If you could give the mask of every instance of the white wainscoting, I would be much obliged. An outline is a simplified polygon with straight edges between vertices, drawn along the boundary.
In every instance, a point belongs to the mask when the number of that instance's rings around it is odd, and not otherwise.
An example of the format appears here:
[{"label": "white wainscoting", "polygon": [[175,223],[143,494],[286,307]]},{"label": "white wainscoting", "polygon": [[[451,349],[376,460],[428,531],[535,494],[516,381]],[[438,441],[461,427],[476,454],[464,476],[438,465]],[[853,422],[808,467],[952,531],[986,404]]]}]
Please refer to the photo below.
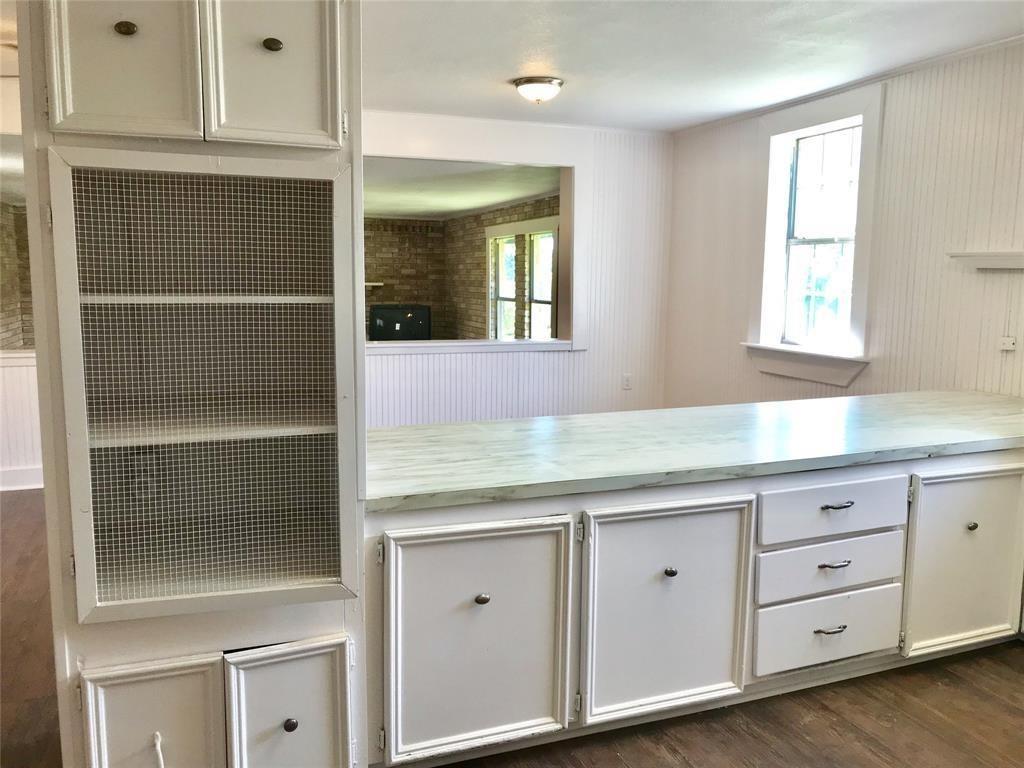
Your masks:
[{"label": "white wainscoting", "polygon": [[0,352],[0,448],[0,490],[11,490],[43,487],[39,413],[35,353],[25,352]]},{"label": "white wainscoting", "polygon": [[[524,123],[516,126],[518,133],[565,134],[562,140],[578,139],[582,131],[593,141],[592,187],[589,237],[579,239],[588,244],[588,280],[576,289],[586,290],[587,324],[586,350],[533,352],[376,355],[366,357],[367,427],[494,419],[595,411],[659,407],[661,403],[664,366],[664,334],[672,162],[672,138],[665,134],[541,126]],[[632,389],[622,389],[622,375],[632,374]],[[367,143],[366,153],[388,153]],[[413,136],[409,141],[433,144],[427,138]]]},{"label": "white wainscoting", "polygon": [[1000,352],[999,337],[1011,334],[1024,344],[1024,271],[983,272],[948,259],[947,251],[1020,251],[1024,243],[1024,43],[1017,43],[942,62],[891,78],[886,85],[869,285],[867,368],[847,389],[760,373],[740,343],[750,340],[750,306],[759,301],[765,211],[759,206],[767,173],[758,167],[758,117],[697,128],[676,134],[673,231],[665,405],[673,406],[935,389],[969,389],[1024,396],[1024,351]]}]

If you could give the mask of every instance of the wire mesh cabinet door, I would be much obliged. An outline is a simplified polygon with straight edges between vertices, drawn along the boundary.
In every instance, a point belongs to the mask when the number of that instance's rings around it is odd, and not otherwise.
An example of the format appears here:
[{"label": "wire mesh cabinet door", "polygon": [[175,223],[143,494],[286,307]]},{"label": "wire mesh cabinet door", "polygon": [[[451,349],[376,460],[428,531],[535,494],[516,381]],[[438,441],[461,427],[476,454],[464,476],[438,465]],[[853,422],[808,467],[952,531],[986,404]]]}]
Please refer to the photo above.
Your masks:
[{"label": "wire mesh cabinet door", "polygon": [[356,453],[355,314],[351,170],[338,165],[68,148],[49,150],[69,472],[79,616],[85,622],[350,597],[356,595],[358,518]]}]

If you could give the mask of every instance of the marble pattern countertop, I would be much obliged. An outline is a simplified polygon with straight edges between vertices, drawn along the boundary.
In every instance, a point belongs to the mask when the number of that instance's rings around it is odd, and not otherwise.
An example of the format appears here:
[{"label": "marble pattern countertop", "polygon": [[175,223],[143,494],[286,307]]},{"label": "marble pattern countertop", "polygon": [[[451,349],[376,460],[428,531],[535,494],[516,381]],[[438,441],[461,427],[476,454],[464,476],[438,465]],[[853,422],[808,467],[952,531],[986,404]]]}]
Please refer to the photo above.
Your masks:
[{"label": "marble pattern countertop", "polygon": [[414,426],[369,430],[367,440],[367,512],[412,510],[472,503],[716,480],[955,454],[1024,447],[1024,399],[971,392],[919,392],[657,410],[603,413],[484,422]]}]

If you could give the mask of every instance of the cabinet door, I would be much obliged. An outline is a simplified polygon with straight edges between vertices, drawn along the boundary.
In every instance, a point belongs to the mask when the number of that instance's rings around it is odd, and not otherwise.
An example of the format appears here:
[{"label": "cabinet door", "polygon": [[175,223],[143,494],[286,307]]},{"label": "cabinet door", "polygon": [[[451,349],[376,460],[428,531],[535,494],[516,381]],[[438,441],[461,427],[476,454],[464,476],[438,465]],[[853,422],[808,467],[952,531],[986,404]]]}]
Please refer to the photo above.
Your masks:
[{"label": "cabinet door", "polygon": [[339,0],[200,0],[206,65],[204,98],[207,139],[338,147],[341,139],[341,51]]},{"label": "cabinet door", "polygon": [[1024,510],[1022,506],[1022,481],[1024,465],[956,474],[915,476],[909,535],[904,655],[914,655],[951,648],[974,642],[1013,635],[1020,626],[1022,577],[1024,570]]},{"label": "cabinet door", "polygon": [[390,765],[559,730],[568,724],[568,655],[570,604],[572,519],[564,516],[530,520],[421,529],[387,533],[387,757]]},{"label": "cabinet door", "polygon": [[199,139],[203,137],[198,14],[196,1],[180,0],[49,0],[47,10],[48,67],[51,98],[50,124],[53,131],[65,131]]},{"label": "cabinet door", "polygon": [[753,496],[648,507],[619,508],[587,513],[588,536],[586,545],[584,718],[587,724],[632,716],[739,693],[742,685],[741,670]]},{"label": "cabinet door", "polygon": [[314,640],[283,644],[225,655],[225,667],[228,707],[230,765],[234,768],[333,768],[350,765],[349,644],[348,637],[341,635]]},{"label": "cabinet door", "polygon": [[87,747],[90,768],[193,768],[197,766],[221,767],[225,765],[224,696],[221,654],[210,654],[166,661],[86,670],[82,672]]}]

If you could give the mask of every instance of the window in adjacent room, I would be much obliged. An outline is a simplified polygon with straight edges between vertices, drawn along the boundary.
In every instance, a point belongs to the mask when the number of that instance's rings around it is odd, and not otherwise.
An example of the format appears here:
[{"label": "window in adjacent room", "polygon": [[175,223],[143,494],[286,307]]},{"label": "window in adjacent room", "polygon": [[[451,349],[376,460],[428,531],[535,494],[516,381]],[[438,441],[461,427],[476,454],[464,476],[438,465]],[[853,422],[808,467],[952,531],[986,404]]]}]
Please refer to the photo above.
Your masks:
[{"label": "window in adjacent room", "polygon": [[516,238],[512,236],[492,238],[490,242],[491,262],[491,307],[492,329],[491,338],[499,340],[514,340],[516,336],[515,328],[516,312]]},{"label": "window in adjacent room", "polygon": [[556,338],[558,262],[558,216],[553,216],[493,226],[487,228],[487,243],[489,259],[489,286],[490,308],[489,338],[500,341],[517,340],[550,341]]},{"label": "window in adjacent room", "polygon": [[550,231],[531,234],[529,238],[530,261],[528,270],[530,287],[529,337],[534,340],[550,340],[552,336],[553,305],[555,277],[555,232]]}]

